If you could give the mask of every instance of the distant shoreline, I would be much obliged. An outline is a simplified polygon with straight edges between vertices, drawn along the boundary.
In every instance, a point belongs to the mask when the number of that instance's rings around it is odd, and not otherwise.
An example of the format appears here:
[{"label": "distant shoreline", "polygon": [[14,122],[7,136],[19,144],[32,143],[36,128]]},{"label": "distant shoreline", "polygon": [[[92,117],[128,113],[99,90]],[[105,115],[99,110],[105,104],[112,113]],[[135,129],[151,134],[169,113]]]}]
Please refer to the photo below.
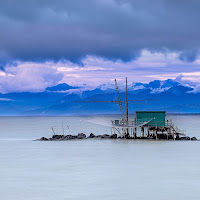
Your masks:
[{"label": "distant shoreline", "polygon": [[[99,116],[120,116],[120,114],[102,114],[94,113],[96,114],[90,113],[92,114],[71,114],[55,115],[0,115],[0,117],[84,117]],[[166,115],[200,115],[200,113],[171,113],[166,112]],[[134,114],[129,114],[129,116],[134,116]]]}]

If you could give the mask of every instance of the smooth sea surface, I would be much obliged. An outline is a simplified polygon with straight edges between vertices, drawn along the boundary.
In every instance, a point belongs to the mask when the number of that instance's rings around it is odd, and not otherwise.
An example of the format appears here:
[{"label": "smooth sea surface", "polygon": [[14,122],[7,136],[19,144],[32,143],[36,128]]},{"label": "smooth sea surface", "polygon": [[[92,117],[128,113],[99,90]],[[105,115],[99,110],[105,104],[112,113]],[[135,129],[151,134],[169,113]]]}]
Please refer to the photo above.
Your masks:
[{"label": "smooth sea surface", "polygon": [[[43,136],[48,137],[52,136],[51,128],[53,125],[58,134],[62,134],[62,121],[64,125],[65,134],[76,134],[82,132],[88,135],[91,133],[98,134],[110,134],[110,123],[111,119],[119,118],[119,116],[101,115],[95,116],[57,117],[0,117],[0,199],[3,200],[110,200],[128,200],[132,199],[141,200],[200,200],[200,141],[164,141],[120,140],[93,139],[83,140],[59,141],[32,141]],[[187,136],[194,136],[200,139],[200,115],[168,115],[168,119],[172,118],[174,123],[181,129],[186,130]]]}]

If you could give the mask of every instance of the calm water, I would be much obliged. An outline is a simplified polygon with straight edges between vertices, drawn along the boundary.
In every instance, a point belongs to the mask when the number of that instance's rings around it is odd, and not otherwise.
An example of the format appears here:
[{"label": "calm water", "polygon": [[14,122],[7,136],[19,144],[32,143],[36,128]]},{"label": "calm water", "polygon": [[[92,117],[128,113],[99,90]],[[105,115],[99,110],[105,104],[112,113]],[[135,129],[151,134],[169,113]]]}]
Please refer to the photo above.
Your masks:
[{"label": "calm water", "polygon": [[[86,117],[0,117],[0,199],[5,200],[90,200],[126,200],[135,199],[160,200],[179,199],[184,200],[193,199],[200,199],[200,194],[199,190],[200,186],[200,141],[145,141],[123,140],[86,140],[47,142],[31,141],[42,136],[50,137],[52,134],[50,127],[53,126],[57,127],[57,132],[61,133],[61,124],[62,120],[67,133],[76,134],[79,132],[101,134],[110,133],[110,120],[116,117],[111,116],[88,116]],[[178,127],[187,131],[187,135],[200,138],[200,115],[175,115],[170,117]],[[70,130],[66,128],[69,124]]]}]

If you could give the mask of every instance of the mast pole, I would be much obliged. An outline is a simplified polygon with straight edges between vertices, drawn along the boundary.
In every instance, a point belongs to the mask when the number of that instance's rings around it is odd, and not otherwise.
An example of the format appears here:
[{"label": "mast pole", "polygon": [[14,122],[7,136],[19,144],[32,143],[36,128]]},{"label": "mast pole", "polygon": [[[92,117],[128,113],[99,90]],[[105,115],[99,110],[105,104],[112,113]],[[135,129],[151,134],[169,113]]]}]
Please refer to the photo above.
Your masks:
[{"label": "mast pole", "polygon": [[126,79],[126,120],[128,124],[128,106],[127,93],[127,76]]}]

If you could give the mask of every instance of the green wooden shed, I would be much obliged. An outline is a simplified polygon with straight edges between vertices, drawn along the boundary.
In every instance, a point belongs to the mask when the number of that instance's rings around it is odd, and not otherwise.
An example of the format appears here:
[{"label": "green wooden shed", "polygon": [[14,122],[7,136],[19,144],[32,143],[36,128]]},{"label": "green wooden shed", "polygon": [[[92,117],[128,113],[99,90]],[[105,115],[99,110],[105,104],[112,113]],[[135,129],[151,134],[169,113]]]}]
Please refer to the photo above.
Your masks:
[{"label": "green wooden shed", "polygon": [[150,126],[165,126],[165,121],[166,111],[136,111],[136,120],[137,124],[142,124],[148,121],[151,121],[147,124],[145,125]]}]

